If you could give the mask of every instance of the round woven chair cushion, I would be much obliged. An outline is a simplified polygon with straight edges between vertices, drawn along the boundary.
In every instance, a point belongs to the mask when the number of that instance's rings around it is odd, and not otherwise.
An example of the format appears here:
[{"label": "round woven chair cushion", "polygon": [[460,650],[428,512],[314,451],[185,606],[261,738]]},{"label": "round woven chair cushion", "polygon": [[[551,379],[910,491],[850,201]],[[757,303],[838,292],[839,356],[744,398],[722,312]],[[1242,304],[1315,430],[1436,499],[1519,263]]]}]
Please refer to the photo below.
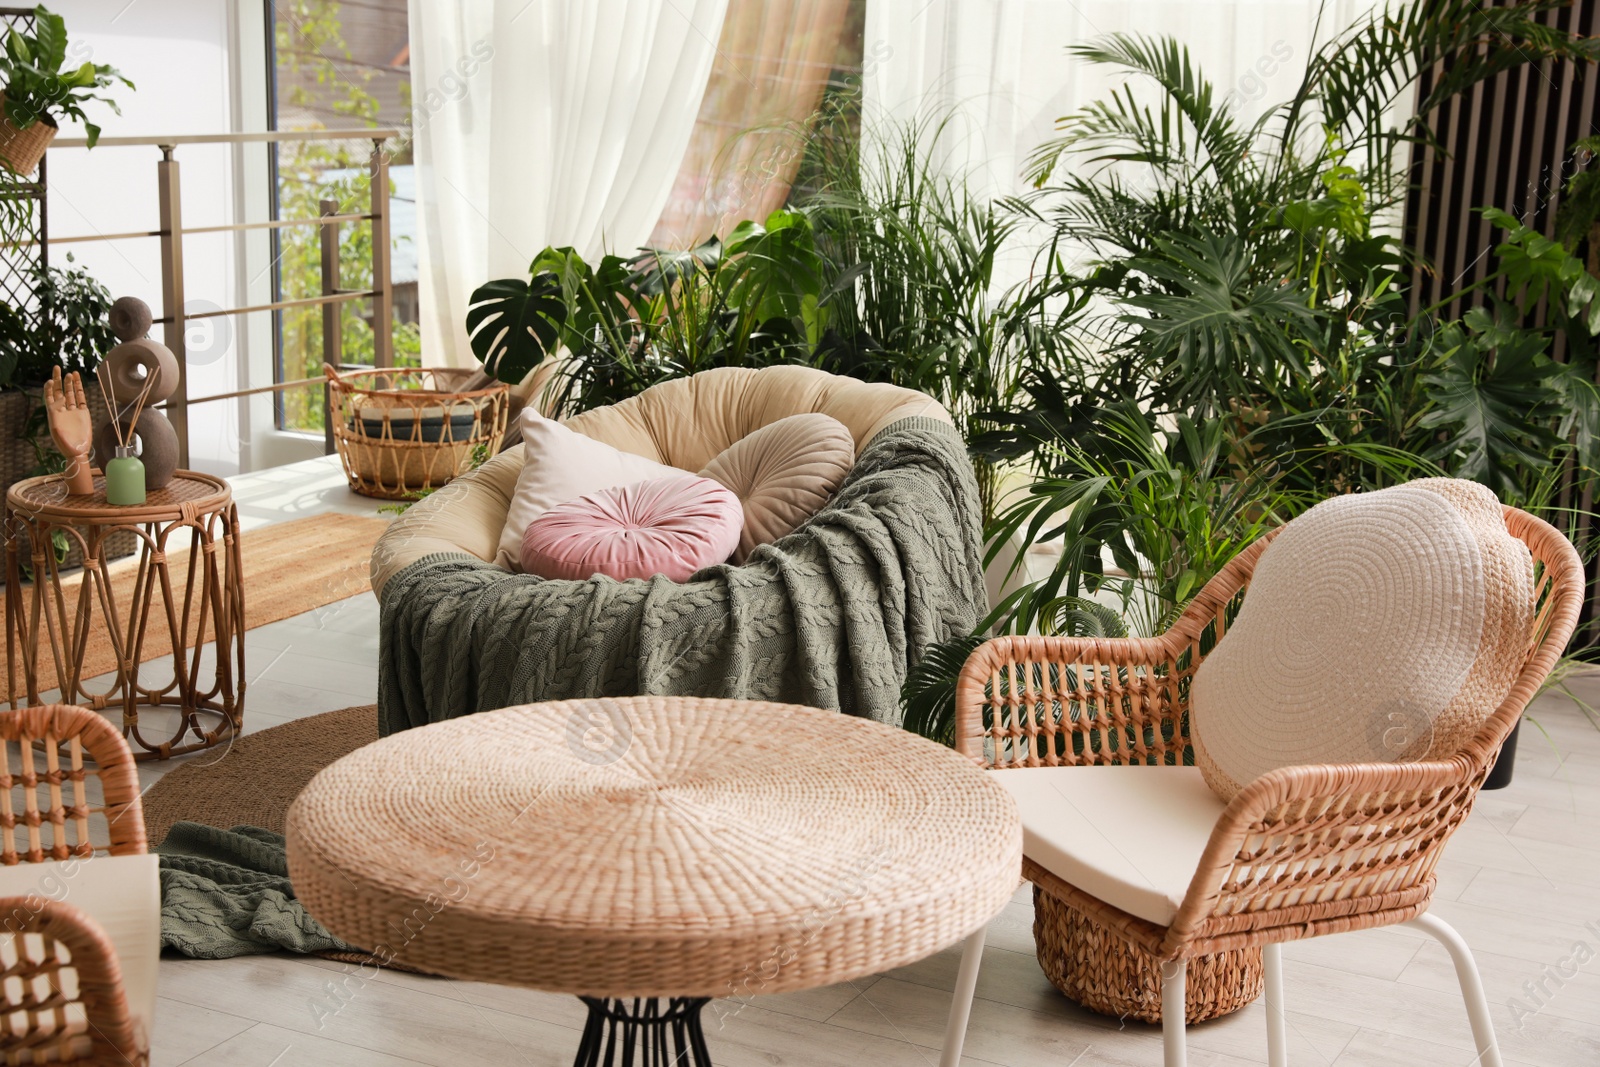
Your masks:
[{"label": "round woven chair cushion", "polygon": [[598,574],[620,581],[662,575],[678,583],[705,567],[726,562],[738,544],[744,514],[737,496],[714,480],[685,475],[649,480],[588,494],[550,509],[529,524],[522,538],[521,561],[523,571],[546,578],[584,580]]},{"label": "round woven chair cushion", "polygon": [[447,976],[595,996],[743,996],[790,991],[850,980],[918,960],[970,934],[1002,909],[1017,887],[1023,838],[1015,803],[983,770],[947,748],[883,724],[799,706],[697,698],[637,697],[536,704],[482,713],[400,733],[363,747],[320,772],[293,803],[286,824],[289,872],[303,905],[339,937],[416,968]]},{"label": "round woven chair cushion", "polygon": [[840,421],[822,413],[792,415],[763,427],[725,449],[700,472],[736,493],[744,511],[743,527],[734,561],[742,564],[757,546],[772,543],[796,529],[826,503],[850,471],[855,459],[854,442],[848,429]]},{"label": "round woven chair cushion", "polygon": [[1295,764],[1411,761],[1454,753],[1477,732],[1508,692],[1528,651],[1534,612],[1532,561],[1526,546],[1508,533],[1499,501],[1482,485],[1453,479],[1424,479],[1391,489],[1332,498],[1289,523],[1259,558],[1237,619],[1196,673],[1192,686],[1190,719],[1197,764],[1217,795],[1230,801],[1243,785],[1276,768]]}]

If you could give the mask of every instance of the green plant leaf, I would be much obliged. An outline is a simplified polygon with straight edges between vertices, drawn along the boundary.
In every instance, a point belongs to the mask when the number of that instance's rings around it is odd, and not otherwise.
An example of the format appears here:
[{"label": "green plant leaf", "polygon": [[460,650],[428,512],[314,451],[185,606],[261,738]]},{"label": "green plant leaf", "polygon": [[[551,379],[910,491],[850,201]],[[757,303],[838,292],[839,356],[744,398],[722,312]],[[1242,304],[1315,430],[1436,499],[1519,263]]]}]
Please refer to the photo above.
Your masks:
[{"label": "green plant leaf", "polygon": [[34,38],[36,45],[34,52],[34,61],[40,69],[50,72],[59,71],[65,58],[68,40],[64,19],[60,15],[50,12],[41,5],[35,9],[35,21]]},{"label": "green plant leaf", "polygon": [[1147,352],[1170,389],[1174,402],[1209,414],[1225,410],[1227,399],[1249,391],[1248,382],[1279,380],[1283,375],[1305,374],[1304,360],[1292,341],[1296,331],[1312,328],[1317,318],[1299,284],[1253,280],[1249,252],[1237,237],[1156,238],[1158,253],[1132,258],[1130,266],[1164,284],[1166,291],[1124,296],[1121,303],[1146,314],[1123,314],[1121,321],[1139,330],[1132,343]]},{"label": "green plant leaf", "polygon": [[502,279],[488,282],[473,292],[466,320],[472,349],[486,371],[499,380],[515,384],[519,382],[553,351],[566,319],[566,304],[561,298],[560,279],[552,273],[536,274],[531,282],[518,279]]},{"label": "green plant leaf", "polygon": [[22,65],[31,64],[32,56],[26,40],[18,30],[13,27],[8,31],[6,39],[6,51],[13,64]]},{"label": "green plant leaf", "polygon": [[1515,496],[1519,488],[1518,468],[1547,468],[1559,440],[1549,427],[1558,415],[1561,395],[1551,382],[1559,371],[1543,353],[1545,339],[1527,331],[1481,331],[1468,336],[1454,326],[1443,335],[1446,349],[1440,366],[1422,379],[1434,407],[1421,418],[1422,427],[1444,431],[1444,438],[1432,452],[1453,475],[1482,482],[1504,496]]},{"label": "green plant leaf", "polygon": [[954,743],[956,701],[955,690],[960,671],[971,654],[985,639],[980,633],[952,638],[928,647],[909,671],[901,692],[904,728],[948,746]]}]

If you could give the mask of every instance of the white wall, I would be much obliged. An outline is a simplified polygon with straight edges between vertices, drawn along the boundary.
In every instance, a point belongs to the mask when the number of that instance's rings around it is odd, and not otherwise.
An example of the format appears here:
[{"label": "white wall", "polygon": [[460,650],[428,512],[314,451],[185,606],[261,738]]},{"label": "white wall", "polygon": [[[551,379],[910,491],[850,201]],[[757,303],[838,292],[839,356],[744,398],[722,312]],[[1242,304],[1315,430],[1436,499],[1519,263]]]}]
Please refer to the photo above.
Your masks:
[{"label": "white wall", "polygon": [[[131,5],[94,0],[59,0],[51,6],[66,19],[73,56],[118,67],[138,88],[114,90],[122,116],[99,104],[87,109],[106,137],[208,134],[266,129],[266,66],[263,5],[257,0],[139,0]],[[156,169],[159,148],[102,145],[94,149],[53,148],[49,155],[49,228],[53,237],[158,229]],[[183,145],[174,150],[180,168],[182,222],[188,228],[265,219],[269,210],[265,146]],[[269,246],[265,233],[193,235],[184,242],[185,307],[191,313],[270,301]],[[271,382],[270,313],[197,320],[186,330],[188,394],[193,399]],[[223,474],[321,452],[308,441],[274,457],[271,397],[260,403],[232,400],[195,405],[189,412],[191,467]],[[51,263],[62,267],[69,251],[117,296],[137,295],[163,314],[158,240],[144,239],[51,246]],[[81,129],[67,126],[62,137],[81,136]]]}]

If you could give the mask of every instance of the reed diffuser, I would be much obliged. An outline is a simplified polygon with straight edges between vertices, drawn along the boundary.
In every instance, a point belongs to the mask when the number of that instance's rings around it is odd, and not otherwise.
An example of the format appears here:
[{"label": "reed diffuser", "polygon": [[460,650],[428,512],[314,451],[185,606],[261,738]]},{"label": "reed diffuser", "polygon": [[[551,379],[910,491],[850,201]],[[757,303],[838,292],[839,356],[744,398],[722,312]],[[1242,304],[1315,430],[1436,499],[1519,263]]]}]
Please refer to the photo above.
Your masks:
[{"label": "reed diffuser", "polygon": [[107,504],[119,506],[141,505],[146,501],[145,468],[133,449],[139,418],[146,401],[160,374],[160,366],[152,367],[137,397],[130,404],[132,416],[124,427],[122,416],[125,410],[117,407],[114,383],[107,384],[106,365],[102,362],[95,373],[111,417],[111,424],[117,440],[113,458],[106,462],[104,472]]}]

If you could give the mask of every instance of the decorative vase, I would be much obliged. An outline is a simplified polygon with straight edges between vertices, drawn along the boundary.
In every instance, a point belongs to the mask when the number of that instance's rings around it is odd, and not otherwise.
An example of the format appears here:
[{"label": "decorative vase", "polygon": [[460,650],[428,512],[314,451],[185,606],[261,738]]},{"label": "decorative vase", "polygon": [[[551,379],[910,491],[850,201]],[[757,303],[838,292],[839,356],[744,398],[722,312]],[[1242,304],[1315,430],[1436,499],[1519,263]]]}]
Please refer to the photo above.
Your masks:
[{"label": "decorative vase", "polygon": [[19,129],[4,112],[4,94],[0,92],[0,161],[20,176],[27,177],[34,173],[47,148],[59,132],[57,127],[48,117],[42,117],[25,129]]},{"label": "decorative vase", "polygon": [[134,453],[132,446],[118,446],[115,450],[115,456],[104,466],[106,503],[117,506],[131,506],[145,503],[146,497],[144,465]]}]

